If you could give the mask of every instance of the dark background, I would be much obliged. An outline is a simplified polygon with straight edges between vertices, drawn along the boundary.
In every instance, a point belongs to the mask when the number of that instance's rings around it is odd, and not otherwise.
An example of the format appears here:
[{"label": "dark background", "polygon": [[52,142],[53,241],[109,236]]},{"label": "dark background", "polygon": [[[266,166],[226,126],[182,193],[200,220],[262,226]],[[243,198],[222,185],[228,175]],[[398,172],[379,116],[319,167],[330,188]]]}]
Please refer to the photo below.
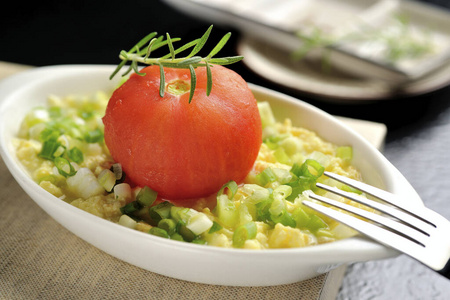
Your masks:
[{"label": "dark background", "polygon": [[[184,42],[200,37],[210,24],[187,16],[158,0],[136,1],[88,1],[84,0],[68,1],[33,1],[26,3],[21,1],[9,2],[10,8],[3,6],[0,13],[0,61],[4,61],[39,66],[62,64],[119,64],[118,54],[121,49],[128,49],[149,32],[156,31],[161,34],[169,32],[172,37],[181,37]],[[249,82],[268,87],[292,95],[317,106],[333,114],[381,122],[385,123],[392,131],[424,118],[430,118],[448,104],[443,98],[448,91],[448,87],[426,95],[405,98],[361,105],[343,105],[312,98],[305,94],[291,91],[270,82],[260,77],[247,68],[243,62],[228,66]],[[228,30],[233,33],[232,37],[220,55],[237,55],[235,45],[239,39],[239,33],[230,28],[215,26],[207,45],[214,45]],[[450,8],[449,0],[428,1],[443,8]]]}]

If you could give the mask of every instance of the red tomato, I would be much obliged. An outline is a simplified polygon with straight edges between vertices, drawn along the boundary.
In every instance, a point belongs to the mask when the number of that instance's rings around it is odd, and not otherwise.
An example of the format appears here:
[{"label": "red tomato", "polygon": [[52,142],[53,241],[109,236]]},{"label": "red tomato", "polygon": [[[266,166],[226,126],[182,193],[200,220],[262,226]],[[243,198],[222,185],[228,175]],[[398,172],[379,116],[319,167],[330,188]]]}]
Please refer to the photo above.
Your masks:
[{"label": "red tomato", "polygon": [[216,192],[230,179],[240,183],[251,169],[256,159],[261,143],[261,123],[256,100],[246,82],[235,71],[216,65],[211,67],[213,82],[211,94],[206,96],[206,68],[200,67],[196,69],[197,83],[193,100],[189,103],[190,72],[185,69],[165,69],[166,89],[164,97],[159,96],[160,75],[158,66],[147,67],[142,71],[147,75],[141,76],[135,74],[114,92],[110,100],[103,120],[105,127],[105,141],[114,159],[121,164],[129,179],[138,186],[148,186],[158,192],[161,197],[168,199],[189,199],[211,195]]}]

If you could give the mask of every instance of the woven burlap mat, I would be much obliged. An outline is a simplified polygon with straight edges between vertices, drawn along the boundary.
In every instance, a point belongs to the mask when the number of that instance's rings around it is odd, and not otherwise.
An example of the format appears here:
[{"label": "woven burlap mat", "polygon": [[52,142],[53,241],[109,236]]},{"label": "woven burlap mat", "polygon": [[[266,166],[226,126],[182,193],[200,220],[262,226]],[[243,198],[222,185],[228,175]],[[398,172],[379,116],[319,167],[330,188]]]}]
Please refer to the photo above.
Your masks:
[{"label": "woven burlap mat", "polygon": [[178,280],[153,273],[128,264],[101,251],[71,233],[50,217],[27,196],[10,174],[1,159],[0,164],[0,295],[1,299],[318,299],[327,276],[323,275],[300,283],[270,287],[231,287],[200,284]]},{"label": "woven burlap mat", "polygon": [[[337,293],[345,270],[345,265],[331,272],[299,283],[267,287],[237,287],[206,285],[179,280],[163,276],[138,268],[113,257],[99,250],[71,233],[50,217],[29,198],[16,182],[0,158],[0,299],[249,299],[333,299]],[[26,69],[24,66],[0,62],[0,79]],[[377,137],[384,136],[384,132],[380,132]]]}]

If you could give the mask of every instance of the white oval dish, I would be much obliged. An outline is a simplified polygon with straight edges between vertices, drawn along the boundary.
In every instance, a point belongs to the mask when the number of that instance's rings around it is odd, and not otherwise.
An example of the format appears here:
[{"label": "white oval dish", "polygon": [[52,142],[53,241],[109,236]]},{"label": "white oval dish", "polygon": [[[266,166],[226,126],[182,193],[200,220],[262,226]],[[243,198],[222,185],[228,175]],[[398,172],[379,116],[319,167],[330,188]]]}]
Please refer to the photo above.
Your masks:
[{"label": "white oval dish", "polygon": [[[356,237],[328,244],[304,248],[290,249],[250,250],[228,249],[185,243],[161,238],[126,228],[85,212],[53,196],[33,182],[15,156],[12,140],[17,134],[20,123],[24,116],[31,108],[45,103],[49,94],[64,96],[70,94],[83,94],[112,89],[116,82],[108,79],[115,66],[83,65],[60,65],[33,69],[8,78],[0,82],[0,152],[9,170],[23,189],[38,205],[58,222],[79,237],[105,252],[126,262],[156,273],[184,280],[209,284],[239,286],[266,286],[292,283],[311,278],[343,264],[392,257],[398,253],[362,237]],[[420,198],[407,181],[391,163],[365,139],[330,115],[297,99],[254,85],[250,85],[258,101],[269,101],[278,120],[288,117],[292,119],[294,124],[313,130],[328,141],[341,145],[352,145],[354,149],[354,164],[359,168],[367,182],[386,189],[394,193],[408,196],[414,202],[422,206]]]}]

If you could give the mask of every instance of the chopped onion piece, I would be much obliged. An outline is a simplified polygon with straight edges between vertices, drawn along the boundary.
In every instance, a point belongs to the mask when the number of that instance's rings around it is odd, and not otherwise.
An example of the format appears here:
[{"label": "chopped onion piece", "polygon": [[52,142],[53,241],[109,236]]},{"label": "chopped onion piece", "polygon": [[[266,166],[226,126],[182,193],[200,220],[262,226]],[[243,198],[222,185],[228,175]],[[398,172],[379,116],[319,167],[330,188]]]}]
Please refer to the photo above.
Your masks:
[{"label": "chopped onion piece", "polygon": [[120,218],[118,223],[123,226],[133,229],[135,229],[137,224],[137,222],[127,215],[122,215]]},{"label": "chopped onion piece", "polygon": [[111,192],[114,187],[116,180],[114,173],[108,169],[105,169],[101,171],[98,177],[98,180],[99,182],[107,192]]},{"label": "chopped onion piece", "polygon": [[120,200],[130,200],[132,195],[131,188],[128,183],[121,183],[114,186],[114,193],[115,199]]},{"label": "chopped onion piece", "polygon": [[102,194],[104,192],[104,188],[100,185],[95,175],[87,168],[80,168],[75,175],[67,178],[67,184],[69,188],[73,193],[82,198],[86,199],[93,196]]},{"label": "chopped onion piece", "polygon": [[198,235],[210,229],[213,225],[213,221],[209,219],[207,215],[204,214],[199,212],[190,218],[186,227],[190,230],[195,234]]},{"label": "chopped onion piece", "polygon": [[113,173],[114,173],[116,180],[118,180],[122,179],[123,174],[122,167],[120,163],[116,163],[114,164],[113,164],[111,168]]}]

